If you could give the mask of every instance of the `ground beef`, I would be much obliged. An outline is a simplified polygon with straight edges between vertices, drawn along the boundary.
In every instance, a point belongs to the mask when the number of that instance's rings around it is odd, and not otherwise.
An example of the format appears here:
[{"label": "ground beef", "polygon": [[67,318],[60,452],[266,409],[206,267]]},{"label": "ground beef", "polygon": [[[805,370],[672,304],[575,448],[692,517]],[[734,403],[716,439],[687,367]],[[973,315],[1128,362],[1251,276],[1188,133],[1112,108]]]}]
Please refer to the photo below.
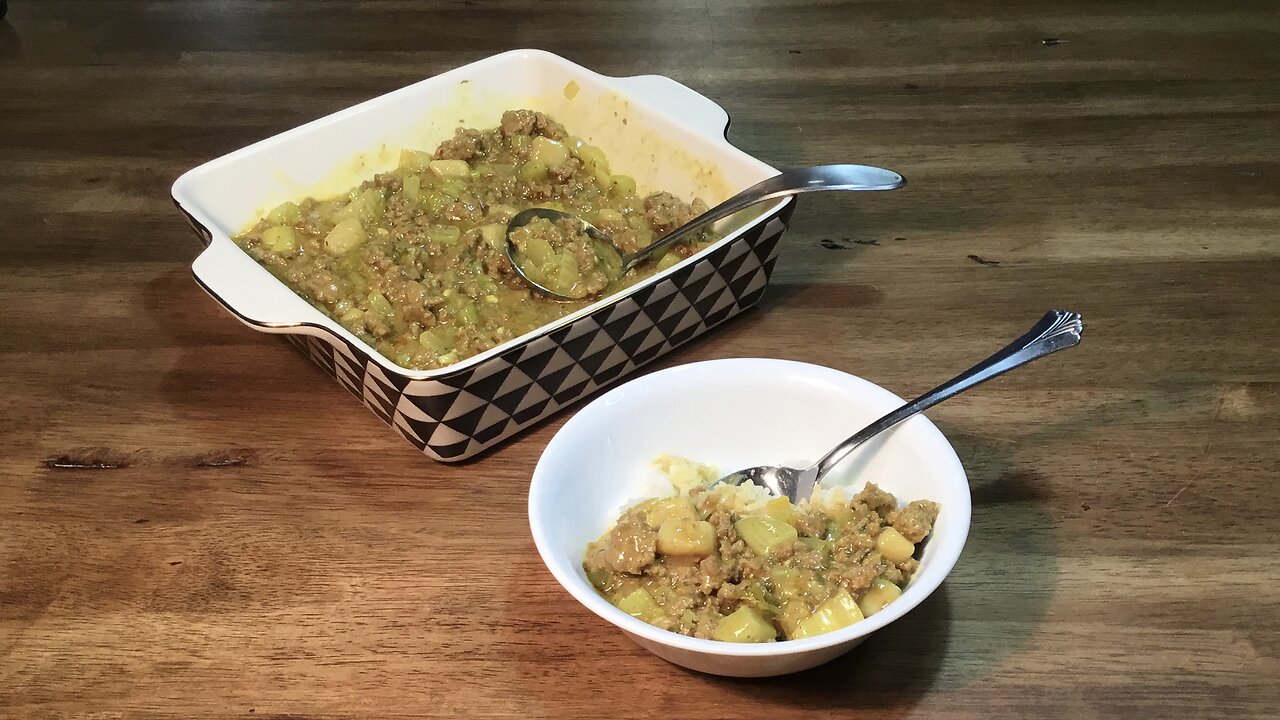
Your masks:
[{"label": "ground beef", "polygon": [[755,549],[736,531],[735,522],[763,511],[728,491],[696,489],[688,496],[698,519],[712,525],[716,541],[710,555],[695,557],[668,557],[657,551],[644,506],[624,512],[616,527],[588,548],[583,566],[597,591],[615,603],[644,589],[652,603],[642,619],[678,633],[702,638],[713,637],[722,618],[747,606],[764,622],[772,622],[779,640],[805,629],[799,625],[829,599],[846,592],[867,612],[876,612],[882,600],[865,597],[880,580],[903,588],[920,569],[917,559],[891,563],[876,549],[878,536],[890,525],[919,543],[937,515],[937,504],[918,500],[899,510],[894,496],[871,484],[842,506],[830,505],[794,507],[798,539],[789,543],[771,543],[764,555],[759,534],[748,533]]},{"label": "ground beef", "polygon": [[653,228],[658,237],[664,236],[673,230],[689,222],[699,215],[705,212],[707,208],[700,200],[695,200],[693,204],[687,204],[667,192],[657,192],[645,198],[644,203],[644,216],[649,225]]},{"label": "ground beef", "polygon": [[889,512],[887,518],[890,524],[908,540],[914,543],[918,543],[928,536],[939,512],[939,507],[937,503],[925,500],[916,500],[908,504],[905,508]]},{"label": "ground beef", "polygon": [[616,571],[637,574],[655,561],[657,533],[641,520],[621,523],[613,529],[609,536],[607,561]]},{"label": "ground beef", "polygon": [[441,159],[472,160],[485,154],[484,135],[479,131],[474,129],[458,128],[455,132],[454,137],[441,143],[434,154],[435,158]]},{"label": "ground beef", "polygon": [[500,126],[502,134],[507,137],[518,135],[534,136],[539,135],[558,141],[567,138],[567,133],[563,127],[543,113],[524,109],[505,111],[501,119]]}]

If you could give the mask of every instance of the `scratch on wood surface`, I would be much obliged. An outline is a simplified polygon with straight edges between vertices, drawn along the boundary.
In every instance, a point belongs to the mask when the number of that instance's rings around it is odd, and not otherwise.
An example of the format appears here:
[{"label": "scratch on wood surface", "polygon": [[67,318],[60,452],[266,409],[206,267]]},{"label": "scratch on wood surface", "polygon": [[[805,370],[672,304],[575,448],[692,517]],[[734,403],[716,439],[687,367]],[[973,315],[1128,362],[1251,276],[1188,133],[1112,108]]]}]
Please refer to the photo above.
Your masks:
[{"label": "scratch on wood surface", "polygon": [[1211,452],[1219,420],[1223,410],[1224,400],[1220,398],[1214,414],[1210,422],[1205,445],[1201,451],[1196,469],[1191,478],[1165,503],[1164,507],[1168,508],[1188,489],[1195,483],[1202,474]]},{"label": "scratch on wood surface", "polygon": [[838,239],[826,238],[820,240],[819,245],[825,249],[837,250],[852,249],[855,245],[872,246],[880,246],[879,240],[873,239],[863,239],[859,238],[855,239],[846,237]]},{"label": "scratch on wood surface", "polygon": [[195,466],[203,468],[236,467],[248,465],[253,453],[243,450],[211,451],[196,459]]},{"label": "scratch on wood surface", "polygon": [[44,462],[45,466],[52,469],[116,469],[128,467],[130,463],[129,459],[124,453],[108,448],[86,448],[47,458]]},{"label": "scratch on wood surface", "polygon": [[1000,265],[1000,261],[990,260],[974,254],[971,254],[966,257],[971,260],[982,265],[995,267]]}]

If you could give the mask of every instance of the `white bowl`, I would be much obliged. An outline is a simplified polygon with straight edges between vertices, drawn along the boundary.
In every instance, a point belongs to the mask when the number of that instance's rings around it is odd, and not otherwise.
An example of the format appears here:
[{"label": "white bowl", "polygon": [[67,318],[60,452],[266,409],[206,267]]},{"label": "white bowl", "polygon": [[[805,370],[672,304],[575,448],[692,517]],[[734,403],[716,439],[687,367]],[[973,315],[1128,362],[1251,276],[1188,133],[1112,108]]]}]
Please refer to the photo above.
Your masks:
[{"label": "white bowl", "polygon": [[546,448],[535,469],[529,494],[529,518],[535,545],[551,573],[579,602],[629,635],[642,646],[670,662],[707,673],[745,677],[778,675],[814,667],[849,651],[869,635],[912,610],[939,586],[958,558],[967,536],[971,513],[970,491],[962,465],[946,438],[923,416],[914,417],[860,448],[833,470],[826,483],[859,486],[871,480],[903,501],[930,498],[942,506],[934,531],[924,548],[920,570],[899,599],[880,612],[850,627],[809,639],[763,644],[735,644],[692,638],[659,629],[623,613],[594,591],[581,566],[585,547],[610,527],[625,507],[646,498],[670,493],[670,487],[651,464],[661,453],[682,456],[729,471],[762,464],[807,465],[853,432],[903,402],[897,396],[863,379],[827,367],[770,359],[725,359],[678,366],[633,380],[597,398],[565,423]]}]

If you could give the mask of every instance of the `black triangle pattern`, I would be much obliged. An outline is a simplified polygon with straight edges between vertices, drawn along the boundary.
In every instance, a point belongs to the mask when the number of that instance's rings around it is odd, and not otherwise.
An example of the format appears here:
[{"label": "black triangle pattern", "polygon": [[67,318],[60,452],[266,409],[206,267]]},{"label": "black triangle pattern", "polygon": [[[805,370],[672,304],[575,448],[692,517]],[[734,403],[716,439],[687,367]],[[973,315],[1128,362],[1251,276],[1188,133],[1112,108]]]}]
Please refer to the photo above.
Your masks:
[{"label": "black triangle pattern", "polygon": [[[745,234],[656,285],[645,288],[578,321],[504,352],[501,356],[464,371],[420,381],[375,365],[365,347],[350,344],[337,336],[287,335],[288,340],[424,453],[442,461],[460,461],[511,436],[523,428],[592,392],[613,382],[756,303],[763,295],[777,259],[777,246],[795,208],[793,201]],[[440,422],[453,408],[464,389],[471,404],[479,397],[484,403],[445,423]],[[514,365],[534,382],[502,392]],[[561,351],[573,362],[548,373],[550,361]],[[520,408],[533,392],[550,396]],[[711,282],[723,287],[699,300]],[[559,387],[574,372],[573,387]],[[491,407],[511,417],[492,421],[496,413]],[[490,425],[478,428],[488,411]],[[420,420],[407,403],[427,417]],[[534,347],[537,354],[523,358]],[[436,444],[430,441],[440,431]]]},{"label": "black triangle pattern", "polygon": [[618,344],[628,356],[634,356],[643,344],[649,333],[647,331],[637,332],[628,337],[621,340]]},{"label": "black triangle pattern", "polygon": [[594,376],[601,366],[614,350],[614,347],[610,346],[603,349],[579,361],[578,363],[589,376]]},{"label": "black triangle pattern", "polygon": [[527,386],[495,398],[490,402],[509,415],[513,415],[528,392]]},{"label": "black triangle pattern", "polygon": [[612,339],[616,342],[622,338],[625,333],[630,327],[639,311],[636,313],[628,314],[610,322],[603,326],[604,332]]},{"label": "black triangle pattern", "polygon": [[567,376],[573,369],[575,365],[571,363],[560,369],[536,378],[535,382],[545,391],[550,395],[553,395]]},{"label": "black triangle pattern", "polygon": [[555,353],[556,347],[552,346],[544,352],[522,361],[516,365],[519,369],[531,378],[538,378]]},{"label": "black triangle pattern", "polygon": [[594,340],[596,336],[592,333],[588,333],[581,336],[565,342],[562,347],[569,356],[576,361],[580,359]]},{"label": "black triangle pattern", "polygon": [[551,401],[551,397],[515,414],[513,418],[517,423],[524,424],[531,422],[541,417]]},{"label": "black triangle pattern", "polygon": [[680,289],[681,293],[691,304],[700,296],[707,285],[717,274],[712,272],[704,276],[687,284]]},{"label": "black triangle pattern", "polygon": [[664,348],[664,343],[657,343],[650,347],[640,351],[633,357],[633,361],[638,365],[645,364],[655,359]]},{"label": "black triangle pattern", "polygon": [[602,386],[616,379],[629,364],[624,362],[602,370],[595,374],[594,378],[598,385]]},{"label": "black triangle pattern", "polygon": [[394,402],[400,394],[401,389],[388,384],[383,381],[371,373],[365,373],[366,385],[371,385],[375,387],[381,397],[385,398]]},{"label": "black triangle pattern", "polygon": [[652,321],[657,322],[671,305],[674,300],[678,295],[678,291],[670,294],[664,297],[652,300],[644,305],[643,310]]},{"label": "black triangle pattern", "polygon": [[[443,419],[447,414],[461,391],[454,390],[440,395],[426,396],[408,394],[404,396],[428,417],[438,421]],[[425,439],[430,435],[423,435]]]},{"label": "black triangle pattern", "polygon": [[378,417],[386,422],[391,421],[394,406],[387,400],[370,390],[366,390],[364,399],[366,404]]},{"label": "black triangle pattern", "polygon": [[482,405],[458,417],[450,419],[444,422],[446,426],[465,436],[472,436],[475,432],[482,417],[487,409],[487,405]]},{"label": "black triangle pattern", "polygon": [[449,445],[431,446],[432,451],[441,458],[446,460],[457,459],[463,459],[463,455],[467,450],[472,441],[465,440],[460,442]]},{"label": "black triangle pattern", "polygon": [[467,391],[481,398],[491,398],[496,395],[511,372],[511,367],[507,367],[482,378],[474,381],[470,385],[466,387]]},{"label": "black triangle pattern", "polygon": [[402,437],[409,442],[420,451],[424,451],[426,446],[425,442],[414,437],[407,431],[402,428],[393,422],[390,423],[395,431]]},{"label": "black triangle pattern", "polygon": [[507,419],[475,432],[473,438],[475,442],[485,444],[489,443],[503,434],[511,423],[511,419]]},{"label": "black triangle pattern", "polygon": [[565,405],[577,399],[591,382],[589,379],[583,381],[552,396],[558,405]]}]

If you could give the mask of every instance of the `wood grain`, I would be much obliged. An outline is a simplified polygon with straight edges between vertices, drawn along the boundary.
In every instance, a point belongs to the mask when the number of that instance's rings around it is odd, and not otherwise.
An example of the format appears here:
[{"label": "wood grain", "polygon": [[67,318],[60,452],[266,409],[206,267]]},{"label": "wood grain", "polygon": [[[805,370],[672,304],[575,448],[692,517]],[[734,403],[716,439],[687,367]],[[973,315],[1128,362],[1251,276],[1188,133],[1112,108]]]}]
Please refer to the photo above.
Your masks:
[{"label": "wood grain", "polygon": [[[1280,704],[1280,499],[1277,493],[1280,423],[1280,15],[1271,1],[855,2],[387,2],[15,0],[0,31],[0,392],[8,404],[0,425],[0,706],[2,718],[832,717],[1039,718],[1273,717]],[[187,269],[198,247],[168,199],[168,186],[183,170],[277,131],[499,50],[543,46],[607,74],[666,73],[720,101],[733,116],[732,141],[777,166],[860,159],[903,171],[908,189],[864,199],[804,198],[765,303],[660,365],[727,356],[778,356],[842,367],[907,395],[963,368],[1054,305],[1081,310],[1089,326],[1085,345],[930,413],[959,449],[975,487],[973,534],[953,576],[925,605],[836,663],[791,677],[741,682],[692,674],[655,659],[574,603],[540,565],[524,519],[527,476],[563,415],[475,463],[449,468],[426,461],[284,343],[244,329],[197,290]]]}]

